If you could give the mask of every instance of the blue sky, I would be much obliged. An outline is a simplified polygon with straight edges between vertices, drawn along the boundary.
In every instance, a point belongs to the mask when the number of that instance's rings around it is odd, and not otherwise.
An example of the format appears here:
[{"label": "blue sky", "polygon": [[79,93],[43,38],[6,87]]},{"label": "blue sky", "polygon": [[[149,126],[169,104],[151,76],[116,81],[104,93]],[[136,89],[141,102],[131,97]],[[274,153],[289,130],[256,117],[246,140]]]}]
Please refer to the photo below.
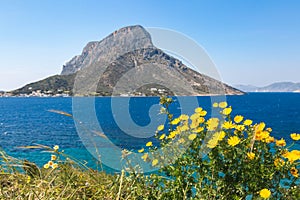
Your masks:
[{"label": "blue sky", "polygon": [[216,65],[224,82],[231,84],[252,84],[261,86],[280,81],[289,81],[300,82],[300,11],[300,1],[255,0],[233,0],[227,1],[223,0],[167,1],[115,0],[111,1],[87,0],[0,0],[0,69],[1,73],[0,90],[9,90],[17,88],[27,83],[39,80],[53,74],[60,74],[63,64],[74,56],[81,53],[82,49],[88,41],[100,40],[115,30],[125,26],[139,24],[146,27],[161,27],[175,30],[187,35],[204,47]]}]

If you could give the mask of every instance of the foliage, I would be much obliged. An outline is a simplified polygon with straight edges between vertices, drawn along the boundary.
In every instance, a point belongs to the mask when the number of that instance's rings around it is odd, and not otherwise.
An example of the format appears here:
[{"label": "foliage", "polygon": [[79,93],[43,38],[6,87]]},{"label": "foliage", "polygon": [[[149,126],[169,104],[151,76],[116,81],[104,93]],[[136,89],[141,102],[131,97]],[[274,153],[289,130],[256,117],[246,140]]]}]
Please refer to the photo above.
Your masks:
[{"label": "foliage", "polygon": [[138,195],[137,187],[132,191],[128,190],[137,184],[134,183],[122,174],[111,175],[106,173],[88,168],[78,161],[71,159],[61,151],[60,152],[57,145],[53,148],[45,146],[39,145],[37,146],[30,146],[25,148],[40,148],[50,153],[51,155],[49,161],[41,168],[34,164],[28,161],[21,161],[11,157],[1,150],[1,163],[0,168],[1,172],[0,179],[0,199],[33,199],[114,199],[125,199],[123,196],[129,197]]},{"label": "foliage", "polygon": [[[172,98],[162,98],[161,103],[163,107],[162,111],[169,116],[168,126],[160,125],[157,131],[156,136],[160,143],[160,150],[167,146],[166,151],[157,152],[157,147],[150,145],[149,152],[145,153],[148,157],[143,156],[143,159],[155,166],[160,168],[159,173],[151,175],[151,181],[149,184],[157,189],[161,199],[241,199],[250,198],[299,199],[300,195],[299,184],[299,171],[300,150],[289,150],[293,144],[286,148],[286,143],[284,139],[275,139],[271,134],[272,128],[266,128],[265,123],[253,124],[252,120],[246,119],[241,115],[231,116],[232,108],[228,106],[226,102],[214,103],[213,107],[220,110],[220,117],[205,119],[207,112],[201,108],[196,108],[194,115],[188,116],[183,114],[177,118],[173,118],[173,115],[169,111],[169,106],[172,102]],[[173,152],[178,152],[179,148],[184,148],[184,152],[180,155],[171,153],[172,163],[168,165],[170,161],[165,155]],[[290,136],[296,142],[300,139],[300,135],[295,133]],[[174,155],[178,156],[176,160]],[[189,145],[183,146],[184,143]]]},{"label": "foliage", "polygon": [[11,92],[15,95],[24,94],[30,94],[34,91],[38,91],[39,90],[43,92],[50,91],[52,91],[52,94],[58,94],[64,92],[62,91],[67,91],[71,92],[68,94],[72,95],[72,92],[75,78],[76,74],[72,74],[70,75],[55,75],[39,81],[37,82],[31,83],[19,89],[13,91]]}]

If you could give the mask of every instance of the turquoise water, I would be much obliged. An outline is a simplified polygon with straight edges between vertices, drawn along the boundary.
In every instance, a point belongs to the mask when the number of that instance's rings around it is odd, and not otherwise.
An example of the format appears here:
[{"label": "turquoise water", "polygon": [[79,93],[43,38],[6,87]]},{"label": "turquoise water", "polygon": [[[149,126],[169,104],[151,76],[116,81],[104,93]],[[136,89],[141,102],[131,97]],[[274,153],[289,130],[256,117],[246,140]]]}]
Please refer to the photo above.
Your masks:
[{"label": "turquoise water", "polygon": [[[81,138],[78,134],[73,119],[66,116],[47,111],[53,109],[72,113],[72,98],[0,98],[0,145],[8,154],[21,159],[27,159],[40,165],[46,162],[49,158],[48,153],[42,153],[38,150],[30,150],[17,147],[35,144],[41,144],[50,146],[59,145],[65,152],[78,159],[88,161],[88,166],[95,167],[95,160],[91,154],[86,150]],[[119,98],[115,97],[113,98],[116,102],[113,113],[111,104],[112,98],[104,97],[96,98],[94,106],[97,119],[102,130],[115,145],[122,148],[137,149],[144,145],[148,139],[134,137],[127,132],[130,130],[140,128],[141,130],[151,123],[160,122],[164,119],[162,115],[157,115],[160,108],[153,106],[159,102],[159,98],[155,97]],[[268,127],[272,127],[274,136],[278,138],[284,137],[288,143],[292,142],[288,135],[293,132],[300,132],[300,93],[251,93],[243,96],[228,96],[227,101],[233,108],[233,114],[240,114],[257,122],[264,121]],[[197,97],[198,105],[207,109],[210,114],[211,100],[209,97]],[[171,108],[176,115],[180,114],[181,108],[180,101],[176,101]],[[130,116],[121,113],[125,110],[129,110]],[[118,118],[118,124],[115,119],[116,115],[125,116]],[[188,102],[190,97],[186,97],[184,102]],[[135,124],[130,123],[129,116]],[[299,148],[299,142],[294,148]],[[149,115],[149,108],[153,114]],[[91,123],[88,127],[94,126]],[[152,132],[156,131],[149,128]]]}]

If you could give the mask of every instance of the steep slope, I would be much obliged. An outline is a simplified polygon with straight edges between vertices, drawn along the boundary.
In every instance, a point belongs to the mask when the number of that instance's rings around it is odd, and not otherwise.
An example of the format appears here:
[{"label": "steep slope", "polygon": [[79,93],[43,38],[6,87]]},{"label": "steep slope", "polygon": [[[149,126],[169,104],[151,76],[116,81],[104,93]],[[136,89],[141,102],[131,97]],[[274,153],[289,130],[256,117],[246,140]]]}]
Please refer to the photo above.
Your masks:
[{"label": "steep slope", "polygon": [[[97,93],[104,95],[114,95],[118,96],[124,94],[132,95],[137,94],[143,94],[147,95],[156,94],[156,91],[166,91],[166,93],[174,95],[193,95],[216,94],[222,94],[223,91],[227,94],[241,94],[242,92],[205,75],[199,73],[189,68],[175,58],[170,56],[157,48],[147,48],[133,51],[122,56],[108,66],[99,81],[97,87]],[[106,90],[102,91],[104,87]]]},{"label": "steep slope", "polygon": [[96,60],[100,61],[102,64],[111,62],[121,55],[126,54],[124,53],[130,52],[136,49],[149,48],[153,47],[150,34],[141,26],[137,25],[138,26],[131,26],[122,28],[112,33],[108,36],[99,42],[89,42],[83,50],[81,55],[78,55],[74,57],[68,62],[64,65],[62,70],[61,75],[65,75],[74,73],[90,65]]},{"label": "steep slope", "polygon": [[64,65],[61,74],[25,86],[13,92],[15,94],[28,94],[35,90],[50,91],[55,92],[65,90],[72,91],[71,95],[95,95],[108,96],[112,95],[116,96],[123,95],[151,95],[151,96],[163,94],[170,95],[196,95],[219,94],[243,94],[243,92],[205,75],[199,73],[187,67],[179,60],[171,56],[156,48],[152,43],[150,34],[141,26],[131,26],[129,27],[121,28],[99,42],[91,42],[86,45],[81,54],[74,57]]},{"label": "steep slope", "polygon": [[37,91],[39,90],[42,92],[51,92],[51,94],[56,94],[68,91],[68,94],[72,95],[72,91],[76,74],[71,74],[69,75],[55,75],[39,81],[32,83],[28,84],[25,86],[19,89],[12,91],[12,94],[16,95],[21,94],[29,94],[33,92],[33,91]]}]

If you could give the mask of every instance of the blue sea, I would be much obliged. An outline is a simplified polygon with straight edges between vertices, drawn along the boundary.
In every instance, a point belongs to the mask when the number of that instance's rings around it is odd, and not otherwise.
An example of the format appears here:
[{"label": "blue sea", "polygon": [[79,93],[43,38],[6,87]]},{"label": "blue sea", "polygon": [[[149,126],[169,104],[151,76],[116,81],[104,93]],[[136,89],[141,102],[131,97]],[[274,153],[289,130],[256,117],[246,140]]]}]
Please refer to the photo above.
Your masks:
[{"label": "blue sea", "polygon": [[[87,161],[89,167],[96,167],[96,160],[89,152],[86,148],[88,144],[84,135],[84,131],[92,133],[93,137],[100,137],[103,132],[118,148],[137,149],[142,147],[149,139],[155,131],[155,127],[165,120],[164,116],[159,114],[159,97],[116,97],[78,98],[13,98],[0,98],[0,145],[2,149],[6,151],[8,155],[21,159],[26,159],[41,165],[49,160],[49,154],[40,150],[32,149],[24,149],[19,147],[29,145],[40,144],[50,146],[59,145],[61,149],[71,156],[77,159]],[[285,138],[288,143],[292,143],[289,134],[295,132],[300,133],[300,93],[249,93],[249,94],[238,96],[226,96],[227,103],[233,107],[233,114],[241,114],[247,118],[252,119],[255,123],[264,122],[273,129],[273,135],[277,138]],[[170,108],[175,115],[182,113],[190,114],[195,106],[200,106],[208,110],[210,115],[212,101],[218,101],[218,97],[183,97],[182,99],[174,97],[175,101]],[[52,112],[49,110],[57,110],[69,113],[74,114],[74,118]],[[299,149],[299,142],[293,148]],[[87,110],[93,109],[92,114]],[[88,124],[91,116],[91,123]]]}]

